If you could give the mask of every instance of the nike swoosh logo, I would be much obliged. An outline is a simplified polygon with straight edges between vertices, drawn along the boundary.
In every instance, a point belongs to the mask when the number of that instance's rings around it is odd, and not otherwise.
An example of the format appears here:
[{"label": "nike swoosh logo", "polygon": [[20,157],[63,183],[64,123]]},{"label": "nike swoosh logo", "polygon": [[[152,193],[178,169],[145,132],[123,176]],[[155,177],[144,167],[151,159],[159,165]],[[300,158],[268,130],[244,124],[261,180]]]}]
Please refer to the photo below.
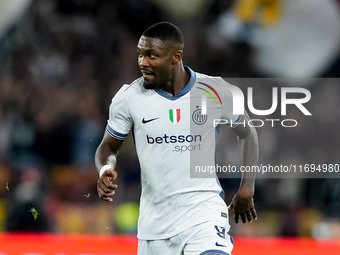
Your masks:
[{"label": "nike swoosh logo", "polygon": [[158,119],[159,117],[151,119],[148,120],[145,120],[145,118],[142,119],[142,123],[145,124],[154,120]]},{"label": "nike swoosh logo", "polygon": [[215,244],[216,246],[225,247],[227,246],[220,244],[217,242]]}]

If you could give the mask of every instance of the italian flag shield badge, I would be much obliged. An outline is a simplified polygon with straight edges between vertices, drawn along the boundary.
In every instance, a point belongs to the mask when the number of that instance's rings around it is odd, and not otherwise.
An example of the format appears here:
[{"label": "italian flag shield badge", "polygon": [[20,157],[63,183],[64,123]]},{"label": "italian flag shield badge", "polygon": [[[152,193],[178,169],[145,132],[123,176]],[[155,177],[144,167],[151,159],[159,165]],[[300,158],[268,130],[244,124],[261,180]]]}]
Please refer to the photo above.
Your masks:
[{"label": "italian flag shield badge", "polygon": [[174,124],[177,124],[180,120],[181,116],[180,113],[180,109],[169,109],[169,117],[170,121]]}]

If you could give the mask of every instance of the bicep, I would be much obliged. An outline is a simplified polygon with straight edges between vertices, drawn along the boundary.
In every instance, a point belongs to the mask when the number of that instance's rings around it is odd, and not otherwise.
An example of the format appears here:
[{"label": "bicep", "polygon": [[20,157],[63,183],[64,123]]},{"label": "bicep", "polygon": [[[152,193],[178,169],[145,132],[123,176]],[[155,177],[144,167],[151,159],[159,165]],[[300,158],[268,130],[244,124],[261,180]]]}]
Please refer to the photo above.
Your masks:
[{"label": "bicep", "polygon": [[243,121],[236,127],[231,130],[237,135],[239,139],[243,139],[250,135],[254,135],[257,136],[257,132],[256,132],[255,128],[248,125],[248,120],[249,122],[250,118],[246,111],[244,114]]},{"label": "bicep", "polygon": [[119,150],[123,143],[123,140],[121,140],[117,139],[112,136],[106,131],[103,137],[103,139],[100,146],[106,146],[113,152],[111,153],[117,154]]},{"label": "bicep", "polygon": [[[96,151],[95,156],[95,163],[98,171],[105,165],[109,163],[112,157],[116,158],[116,157],[121,146],[122,146],[123,140],[120,140],[113,137],[106,131],[101,142]],[[116,163],[112,164],[113,168],[115,168],[115,164]],[[114,163],[117,160],[113,160]]]}]

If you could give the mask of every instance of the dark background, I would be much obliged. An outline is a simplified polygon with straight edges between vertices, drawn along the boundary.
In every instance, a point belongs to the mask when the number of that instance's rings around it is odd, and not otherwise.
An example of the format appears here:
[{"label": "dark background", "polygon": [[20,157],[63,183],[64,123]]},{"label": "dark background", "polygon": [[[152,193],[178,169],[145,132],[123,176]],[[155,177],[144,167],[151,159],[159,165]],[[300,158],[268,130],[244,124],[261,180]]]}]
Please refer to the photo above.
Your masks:
[{"label": "dark background", "polygon": [[[96,189],[97,173],[94,167],[94,153],[102,137],[108,116],[108,109],[111,99],[123,84],[130,83],[140,75],[137,63],[136,46],[141,33],[150,25],[165,20],[175,23],[183,32],[185,38],[184,63],[198,72],[230,78],[293,78],[303,82],[290,85],[308,88],[313,95],[308,108],[314,116],[309,117],[301,116],[297,110],[290,109],[287,117],[299,120],[298,126],[291,129],[267,126],[258,129],[260,144],[260,161],[267,164],[316,163],[338,164],[340,156],[339,79],[328,79],[340,76],[339,54],[340,36],[335,32],[340,25],[339,1],[321,1],[325,5],[331,5],[330,9],[312,12],[316,1],[297,1],[301,7],[293,10],[287,4],[280,1],[271,0],[252,11],[260,13],[264,10],[275,18],[264,21],[259,19],[244,20],[236,10],[241,1],[190,1],[184,4],[177,0],[166,6],[167,1],[123,0],[37,0],[31,2],[26,10],[0,33],[0,231],[37,231],[71,233],[107,233],[105,226],[110,228],[110,233],[135,233],[136,214],[140,195],[139,168],[131,136],[127,139],[119,156],[118,173],[118,189],[112,205],[98,199]],[[326,238],[340,238],[340,179],[290,178],[258,179],[256,187],[255,203],[260,219],[254,224],[232,226],[231,234],[246,236],[310,236]],[[237,164],[236,139],[227,128],[222,127],[216,157],[219,164]],[[300,18],[293,28],[302,36],[287,38],[295,48],[288,55],[281,52],[288,47],[271,42],[269,35],[293,29],[285,22],[297,13]],[[254,105],[261,110],[271,106],[271,85],[258,84],[254,92]],[[221,183],[226,193],[226,204],[230,202],[239,185],[239,179],[223,178]],[[318,47],[303,40],[309,31],[324,41],[324,47]],[[261,53],[276,64],[267,69],[259,59]],[[308,26],[307,20],[320,17],[325,17],[319,21],[324,27]],[[29,209],[34,207],[40,212],[35,222]],[[318,83],[306,82],[308,77],[320,77],[323,81]],[[303,64],[300,73],[295,64],[294,57]],[[297,54],[304,49],[311,50],[307,57]],[[274,48],[277,55],[265,51]],[[237,83],[245,92],[247,86]],[[323,36],[329,31],[333,38]],[[283,66],[288,67],[283,71],[277,71]],[[278,112],[271,117],[280,117]],[[9,191],[4,188],[8,182]]]}]

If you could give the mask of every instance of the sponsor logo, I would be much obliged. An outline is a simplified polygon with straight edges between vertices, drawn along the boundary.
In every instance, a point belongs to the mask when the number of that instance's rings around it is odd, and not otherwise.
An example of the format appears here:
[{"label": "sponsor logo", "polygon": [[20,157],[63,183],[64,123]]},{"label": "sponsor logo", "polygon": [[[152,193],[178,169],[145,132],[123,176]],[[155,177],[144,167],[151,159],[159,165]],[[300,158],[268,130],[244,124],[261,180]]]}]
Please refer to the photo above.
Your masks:
[{"label": "sponsor logo", "polygon": [[202,139],[201,135],[177,135],[179,136],[174,135],[168,136],[167,134],[163,134],[165,135],[161,137],[154,137],[147,135],[146,136],[148,144],[156,144],[171,143],[175,143],[194,142],[201,142],[202,140]]},{"label": "sponsor logo", "polygon": [[216,242],[215,245],[221,247],[226,247],[226,245],[218,244],[220,243]]},{"label": "sponsor logo", "polygon": [[158,116],[157,118],[156,118],[145,120],[145,118],[142,119],[142,123],[145,124],[149,122],[153,121],[159,118]]},{"label": "sponsor logo", "polygon": [[169,109],[169,117],[170,121],[174,124],[177,124],[180,120],[181,118],[180,109]]}]

